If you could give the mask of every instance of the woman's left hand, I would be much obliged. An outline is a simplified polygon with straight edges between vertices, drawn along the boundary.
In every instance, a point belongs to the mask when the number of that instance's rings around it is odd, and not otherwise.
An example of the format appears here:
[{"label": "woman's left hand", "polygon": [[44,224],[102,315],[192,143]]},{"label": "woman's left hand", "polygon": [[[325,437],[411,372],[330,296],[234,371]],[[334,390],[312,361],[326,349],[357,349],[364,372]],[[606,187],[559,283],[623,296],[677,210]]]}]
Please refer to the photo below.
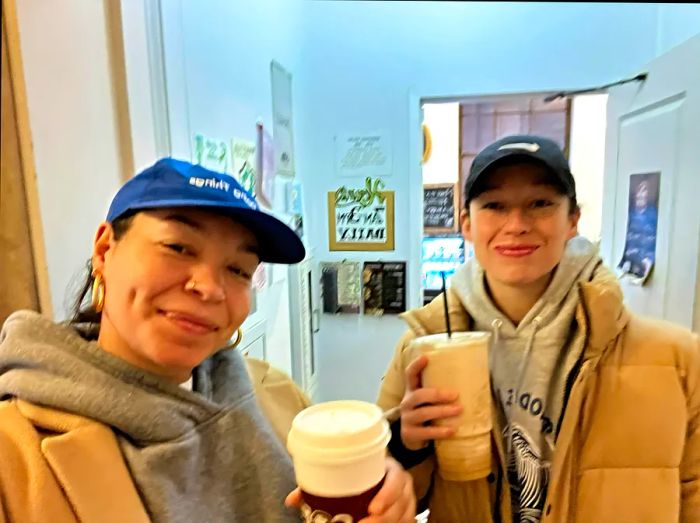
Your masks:
[{"label": "woman's left hand", "polygon": [[[413,487],[412,477],[392,458],[386,457],[386,464],[387,471],[383,485],[371,502],[368,508],[369,515],[358,523],[413,523],[415,519],[416,503]],[[286,506],[301,507],[301,491],[297,488],[288,495],[285,501]]]},{"label": "woman's left hand", "polygon": [[358,523],[415,523],[416,502],[413,487],[412,477],[403,469],[399,463],[392,458],[386,457],[387,471],[383,485],[368,507],[369,515]]}]

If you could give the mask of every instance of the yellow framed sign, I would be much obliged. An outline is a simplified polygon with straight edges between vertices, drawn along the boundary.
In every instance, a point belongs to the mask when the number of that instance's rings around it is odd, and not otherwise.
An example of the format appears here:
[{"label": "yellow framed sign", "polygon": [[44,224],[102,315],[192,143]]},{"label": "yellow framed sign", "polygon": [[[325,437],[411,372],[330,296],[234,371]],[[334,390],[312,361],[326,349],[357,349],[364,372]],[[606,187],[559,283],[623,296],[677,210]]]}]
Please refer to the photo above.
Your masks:
[{"label": "yellow framed sign", "polygon": [[394,251],[394,191],[385,191],[381,180],[377,179],[372,182],[371,178],[367,178],[365,187],[361,189],[349,189],[342,187],[335,191],[328,194],[329,251]]}]

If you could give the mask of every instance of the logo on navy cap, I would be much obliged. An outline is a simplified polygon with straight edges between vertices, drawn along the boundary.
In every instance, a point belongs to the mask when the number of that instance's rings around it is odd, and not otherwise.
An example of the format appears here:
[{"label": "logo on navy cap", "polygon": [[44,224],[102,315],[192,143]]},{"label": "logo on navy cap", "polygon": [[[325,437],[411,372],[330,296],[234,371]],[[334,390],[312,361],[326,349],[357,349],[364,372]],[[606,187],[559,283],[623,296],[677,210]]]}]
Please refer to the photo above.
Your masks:
[{"label": "logo on navy cap", "polygon": [[515,149],[519,149],[527,151],[531,153],[535,153],[540,149],[540,145],[536,143],[511,143],[500,146],[498,150]]},{"label": "logo on navy cap", "polygon": [[220,180],[216,178],[208,178],[208,179],[196,177],[190,177],[189,180],[190,185],[194,185],[195,187],[200,188],[206,187],[221,190],[225,192],[229,191],[230,185],[226,181]]},{"label": "logo on navy cap", "polygon": [[252,209],[258,210],[258,206],[256,202],[244,191],[234,188],[233,193],[234,197],[243,200],[245,204]]}]

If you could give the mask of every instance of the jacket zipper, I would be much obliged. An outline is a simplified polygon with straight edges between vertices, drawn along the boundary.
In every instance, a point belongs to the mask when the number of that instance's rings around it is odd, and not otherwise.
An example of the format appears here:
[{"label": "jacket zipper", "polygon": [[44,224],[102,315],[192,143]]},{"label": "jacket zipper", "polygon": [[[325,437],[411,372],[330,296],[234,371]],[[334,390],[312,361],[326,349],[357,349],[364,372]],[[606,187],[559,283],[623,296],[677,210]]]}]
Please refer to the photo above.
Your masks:
[{"label": "jacket zipper", "polygon": [[[588,348],[590,328],[590,320],[587,309],[582,304],[581,309],[585,317],[586,324],[585,327],[585,337],[583,341],[583,348],[572,369],[567,377],[564,393],[562,410],[557,423],[555,434],[555,443],[558,437],[567,408],[570,395],[572,389],[575,381],[585,360],[586,347]],[[579,298],[579,303],[583,304],[583,292],[580,283],[578,288]]]},{"label": "jacket zipper", "polygon": [[584,349],[574,365],[567,378],[564,394],[564,399],[563,408],[557,423],[555,434],[555,442],[558,438],[559,432],[562,425],[564,416],[567,408],[569,397],[575,381],[579,374],[584,361]]}]

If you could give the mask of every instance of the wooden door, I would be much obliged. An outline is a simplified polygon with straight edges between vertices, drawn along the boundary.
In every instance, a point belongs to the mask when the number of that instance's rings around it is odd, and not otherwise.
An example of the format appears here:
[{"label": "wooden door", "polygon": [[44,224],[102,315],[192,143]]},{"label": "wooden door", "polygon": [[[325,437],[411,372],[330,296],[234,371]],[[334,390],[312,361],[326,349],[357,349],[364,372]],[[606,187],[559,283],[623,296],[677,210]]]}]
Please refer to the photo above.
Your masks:
[{"label": "wooden door", "polygon": [[27,174],[34,171],[31,154],[23,154],[22,133],[26,133],[23,139],[28,142],[27,120],[22,121],[22,117],[27,115],[17,103],[25,100],[23,94],[17,92],[18,87],[23,88],[23,82],[14,76],[11,65],[11,52],[7,45],[18,44],[18,39],[8,38],[8,25],[15,22],[12,16],[6,17],[6,11],[15,14],[9,2],[3,2],[2,25],[1,141],[0,156],[0,325],[12,311],[20,309],[32,309],[51,315],[47,281],[43,259],[43,244],[34,183],[27,183]]}]

